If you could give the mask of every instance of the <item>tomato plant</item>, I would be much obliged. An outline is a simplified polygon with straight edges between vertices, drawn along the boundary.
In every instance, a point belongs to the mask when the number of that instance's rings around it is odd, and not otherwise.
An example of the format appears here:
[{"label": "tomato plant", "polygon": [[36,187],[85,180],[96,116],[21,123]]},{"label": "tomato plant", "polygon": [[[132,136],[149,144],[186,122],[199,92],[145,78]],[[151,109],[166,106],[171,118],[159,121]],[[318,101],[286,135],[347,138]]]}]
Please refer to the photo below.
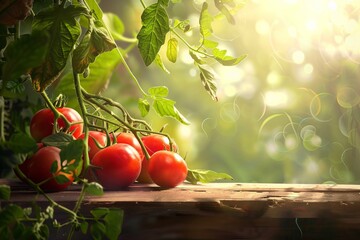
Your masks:
[{"label": "tomato plant", "polygon": [[[43,138],[48,136],[54,133],[54,127],[55,119],[54,112],[48,108],[44,108],[35,113],[31,120],[30,125],[30,132],[32,136],[36,141],[40,142]],[[57,123],[57,128],[60,130],[64,130],[72,134],[74,138],[78,138],[82,134],[83,128],[83,120],[80,114],[75,110],[71,108],[64,107],[60,108],[55,109],[67,119],[65,120],[58,116]]]},{"label": "tomato plant", "polygon": [[187,165],[184,159],[178,154],[174,152],[163,150],[161,150],[156,152],[151,156],[149,160],[148,171],[151,178],[156,184],[162,187],[170,188],[175,187],[183,182],[186,178],[188,169],[187,170]]},{"label": "tomato plant", "polygon": [[[28,158],[19,166],[20,170],[24,173],[24,175],[36,184],[41,183],[40,188],[46,191],[52,191],[52,192],[64,190],[73,182],[74,178],[74,173],[67,173],[60,170],[65,166],[61,166],[60,153],[61,150],[59,148],[51,146],[47,146],[45,147],[41,147],[35,154]],[[53,174],[51,168],[54,166],[56,167]],[[63,183],[60,183],[54,178],[58,178]]]},{"label": "tomato plant", "polygon": [[[173,187],[185,180],[187,169],[186,164],[176,152],[177,147],[166,134],[154,131],[149,123],[133,116],[145,117],[152,110],[162,117],[170,117],[187,126],[190,122],[177,108],[175,102],[169,98],[169,89],[165,86],[155,86],[145,90],[127,62],[127,56],[138,50],[146,67],[155,62],[163,71],[168,72],[161,58],[161,48],[166,47],[166,58],[175,64],[177,58],[179,41],[183,43],[198,72],[199,82],[212,99],[217,100],[214,69],[210,66],[215,62],[224,66],[236,65],[244,59],[245,55],[238,57],[227,56],[226,50],[218,48],[218,43],[213,41],[211,23],[215,20],[209,10],[208,0],[202,3],[197,26],[191,26],[190,21],[171,17],[167,11],[170,5],[185,4],[178,1],[160,0],[148,5],[142,0],[141,26],[135,37],[129,38],[125,34],[120,17],[112,13],[104,13],[96,0],[59,0],[55,1],[5,0],[0,3],[0,162],[1,176],[7,176],[9,171],[13,169],[19,177],[49,200],[49,209],[55,208],[70,215],[63,223],[54,224],[59,228],[70,225],[69,240],[80,225],[83,233],[91,229],[90,233],[98,240],[99,236],[117,240],[121,230],[122,213],[117,209],[109,209],[100,217],[92,210],[93,218],[84,218],[79,210],[86,194],[101,195],[104,189],[121,189],[130,185],[138,178],[141,168],[148,175],[147,164],[154,182],[160,186]],[[125,69],[139,92],[138,106],[139,114],[133,114],[121,103],[102,94],[108,85],[111,75],[119,64]],[[70,209],[54,201],[45,191],[56,191],[65,189],[75,179],[82,189],[74,208]],[[41,212],[37,218],[31,220],[30,225],[22,224],[27,218],[16,219],[22,228],[29,230],[39,239],[47,238],[49,233],[47,219],[54,220],[50,213]],[[229,1],[213,1],[218,14],[222,14],[232,23]],[[117,143],[100,149],[105,141],[104,135],[117,131],[133,133],[117,135]],[[84,173],[93,166],[99,182],[92,182],[86,176],[77,176],[74,172],[80,166]],[[69,107],[60,107],[52,102],[50,97],[65,94]],[[208,172],[190,171],[192,183],[203,181]],[[199,31],[197,45],[192,45],[186,38],[186,31]],[[0,235],[5,235],[15,228],[11,223],[0,227]],[[45,146],[37,150],[36,142],[42,142]],[[42,109],[36,113],[33,109]],[[24,216],[25,212],[18,208]],[[145,136],[140,139],[136,136]]]},{"label": "tomato plant", "polygon": [[141,168],[141,159],[139,153],[131,146],[127,144],[121,143],[117,143],[101,150],[94,156],[91,162],[96,169],[95,171],[99,181],[104,187],[104,188],[114,190],[124,188],[134,183],[140,172]]}]

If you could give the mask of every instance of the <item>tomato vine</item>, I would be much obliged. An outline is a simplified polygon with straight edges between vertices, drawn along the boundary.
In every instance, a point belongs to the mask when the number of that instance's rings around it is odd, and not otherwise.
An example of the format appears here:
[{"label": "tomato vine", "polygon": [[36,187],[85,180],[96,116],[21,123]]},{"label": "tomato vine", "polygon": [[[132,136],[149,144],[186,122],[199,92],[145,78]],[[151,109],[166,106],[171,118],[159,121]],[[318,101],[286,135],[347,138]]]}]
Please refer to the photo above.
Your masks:
[{"label": "tomato vine", "polygon": [[[79,211],[86,195],[102,195],[104,191],[101,185],[96,181],[88,181],[86,173],[93,168],[88,153],[89,130],[97,130],[105,133],[110,144],[114,132],[131,132],[139,142],[146,159],[151,158],[141,138],[145,135],[158,134],[168,137],[171,151],[174,144],[170,136],[162,131],[154,131],[146,121],[133,117],[121,103],[101,95],[99,90],[87,90],[85,80],[94,84],[96,78],[108,79],[115,67],[122,63],[142,95],[138,102],[139,113],[144,118],[152,108],[161,116],[174,118],[183,124],[191,124],[175,106],[176,102],[168,98],[169,90],[166,86],[154,86],[145,91],[128,64],[124,53],[129,53],[137,45],[144,62],[148,66],[154,62],[167,72],[158,51],[167,44],[166,56],[174,64],[177,60],[180,41],[187,47],[190,55],[199,71],[200,81],[213,99],[217,101],[215,77],[210,64],[214,61],[225,66],[236,65],[247,56],[233,57],[227,55],[225,50],[218,49],[218,43],[210,39],[212,34],[211,24],[214,19],[209,10],[209,3],[204,1],[199,18],[199,30],[201,38],[197,47],[187,42],[184,34],[192,29],[188,20],[170,19],[167,10],[170,4],[179,4],[178,1],[160,0],[148,5],[143,0],[139,0],[144,9],[141,16],[142,26],[135,39],[128,38],[109,27],[105,20],[120,21],[116,15],[105,15],[96,0],[66,0],[34,2],[30,0],[6,1],[0,3],[0,44],[2,57],[0,61],[0,131],[1,177],[7,176],[14,169],[16,175],[49,201],[49,206],[44,210],[38,209],[35,214],[29,209],[23,209],[14,204],[0,205],[0,236],[23,239],[31,238],[44,239],[49,238],[49,221],[54,228],[70,227],[68,239],[72,238],[75,231],[80,230],[85,234],[90,233],[96,239],[103,237],[116,240],[121,232],[123,213],[122,209],[102,208],[93,209],[86,217]],[[34,97],[53,112],[53,134],[40,140],[42,145],[59,147],[61,160],[60,169],[66,173],[73,173],[80,169],[81,174],[74,179],[81,185],[81,191],[73,210],[56,202],[40,186],[51,178],[35,184],[18,166],[38,149],[37,143],[29,134],[29,130],[26,124],[40,104],[29,101],[29,97]],[[52,101],[49,92],[67,95],[68,100],[76,99],[76,105],[83,119],[84,135],[83,139],[73,139],[67,132],[76,122],[70,122]],[[189,170],[181,172],[187,174],[187,180],[192,183],[213,181],[221,179],[232,179],[229,175],[208,170]],[[238,9],[239,4],[232,0],[222,1],[215,1],[214,5],[218,10],[218,14],[226,17],[230,23],[234,22],[229,8]],[[5,201],[10,199],[10,186],[0,185],[0,200]],[[69,214],[69,220],[59,223],[54,214],[54,208]],[[27,13],[15,17],[8,12],[14,4]],[[70,180],[54,175],[58,169],[56,163],[51,166],[53,177],[59,184]],[[17,103],[23,106],[16,111],[23,111],[27,118],[19,119],[11,108]],[[29,21],[30,25],[29,33],[22,33],[22,21]],[[122,40],[130,45],[125,49],[121,49],[116,42]],[[103,58],[109,59],[109,64],[99,71],[99,62],[106,62]],[[60,128],[58,122],[60,118],[65,124],[64,130]],[[166,43],[167,34],[172,35]],[[176,154],[177,161],[182,157]]]}]

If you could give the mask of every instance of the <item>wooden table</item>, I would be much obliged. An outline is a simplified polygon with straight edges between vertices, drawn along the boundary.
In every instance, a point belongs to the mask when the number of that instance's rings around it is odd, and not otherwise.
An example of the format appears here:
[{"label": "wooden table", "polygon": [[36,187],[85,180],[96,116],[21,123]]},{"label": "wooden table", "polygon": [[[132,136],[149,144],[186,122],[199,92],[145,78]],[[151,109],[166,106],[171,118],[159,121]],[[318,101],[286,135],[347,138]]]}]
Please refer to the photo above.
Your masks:
[{"label": "wooden table", "polygon": [[[87,196],[80,211],[85,213],[93,208],[101,206],[122,208],[125,212],[125,217],[121,239],[220,239],[345,239],[360,239],[360,186],[356,185],[267,184],[227,183],[215,183],[211,184],[196,185],[184,184],[173,189],[163,189],[153,185],[135,184],[126,190],[122,191],[108,191],[102,197]],[[21,183],[7,180],[0,180],[0,184],[11,184],[12,192],[10,201],[25,206],[35,199],[35,194]],[[67,191],[49,194],[53,199],[66,206],[73,206],[79,194],[79,189],[74,185]],[[43,197],[37,196],[37,201],[40,205],[48,203]],[[62,239],[62,235],[59,233],[51,239]]]}]

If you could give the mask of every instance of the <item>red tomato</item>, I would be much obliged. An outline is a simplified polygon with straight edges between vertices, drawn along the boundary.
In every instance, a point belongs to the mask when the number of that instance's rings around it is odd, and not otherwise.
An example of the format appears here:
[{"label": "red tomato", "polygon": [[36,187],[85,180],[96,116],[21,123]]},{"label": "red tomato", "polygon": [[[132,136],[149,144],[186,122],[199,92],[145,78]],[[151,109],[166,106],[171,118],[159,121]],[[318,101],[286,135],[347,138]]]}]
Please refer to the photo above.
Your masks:
[{"label": "red tomato", "polygon": [[[43,138],[52,134],[53,133],[54,119],[54,115],[51,109],[46,108],[40,110],[32,117],[30,125],[30,132],[32,136],[36,141],[40,142]],[[71,123],[80,122],[70,126],[67,132],[72,133],[75,139],[79,137],[83,130],[83,120],[79,113],[75,110],[71,108],[63,107],[61,108],[57,108],[58,111],[64,115],[67,120]],[[65,129],[65,123],[60,117],[57,121],[59,129]]]},{"label": "red tomato", "polygon": [[[166,150],[170,151],[170,142],[168,138],[168,137],[158,134],[150,134],[152,135],[143,136],[142,139],[141,139],[145,146],[150,156],[154,153],[161,150]],[[173,141],[173,151],[177,152],[177,147],[175,143]]]},{"label": "red tomato", "polygon": [[101,150],[95,155],[91,161],[92,165],[99,167],[100,168],[95,168],[95,172],[100,184],[106,189],[110,189],[114,190],[124,188],[134,183],[138,176],[140,172],[141,168],[141,158],[138,152],[131,146],[127,144],[121,143],[117,143]]},{"label": "red tomato", "polygon": [[[169,139],[165,136],[157,134],[152,134],[150,135],[144,136],[142,137],[142,141],[146,148],[150,156],[151,156],[156,152],[162,150],[166,150],[170,151],[170,143]],[[149,175],[148,170],[148,161],[144,156],[142,162],[142,167],[141,172],[137,180],[141,183],[151,183],[153,182]],[[177,150],[177,146],[173,141],[173,149],[176,153]]]},{"label": "red tomato", "polygon": [[[51,167],[54,161],[57,161],[59,170],[61,168],[60,153],[61,150],[59,148],[51,146],[47,146],[39,149],[35,154],[28,158],[19,166],[20,170],[24,173],[24,175],[35,183],[39,183],[44,181],[47,179],[51,179],[40,186],[44,191],[61,191],[65,189],[73,182],[74,178],[73,174],[58,171],[53,175],[51,172]],[[61,184],[57,183],[53,176],[64,175],[70,180],[68,182]]]},{"label": "red tomato", "polygon": [[[102,149],[97,146],[98,143],[100,145],[98,146],[105,147],[107,144],[107,138],[106,133],[97,131],[89,131],[88,145],[89,147],[89,156],[90,160],[93,158],[96,153]],[[80,139],[84,139],[85,133],[83,133],[77,138]]]},{"label": "red tomato", "polygon": [[187,165],[183,158],[177,153],[163,150],[162,150],[155,153],[150,157],[149,162],[148,171],[151,178],[156,184],[162,187],[170,188],[175,187],[180,184],[186,179],[187,173]]},{"label": "red tomato", "polygon": [[116,138],[117,143],[124,143],[130,145],[138,151],[140,156],[142,157],[143,156],[143,152],[141,146],[139,142],[135,136],[135,135],[129,132],[123,132],[125,133],[120,133]]}]

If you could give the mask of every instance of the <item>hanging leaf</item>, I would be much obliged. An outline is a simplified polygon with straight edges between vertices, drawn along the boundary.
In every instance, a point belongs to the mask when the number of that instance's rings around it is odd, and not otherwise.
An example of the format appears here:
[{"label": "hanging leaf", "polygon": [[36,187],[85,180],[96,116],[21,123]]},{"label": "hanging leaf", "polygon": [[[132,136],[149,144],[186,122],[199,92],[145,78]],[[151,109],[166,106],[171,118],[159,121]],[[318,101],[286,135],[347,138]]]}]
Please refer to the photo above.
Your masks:
[{"label": "hanging leaf", "polygon": [[124,215],[124,211],[122,209],[114,208],[110,208],[109,211],[104,218],[105,225],[106,231],[105,235],[111,240],[115,240],[119,239],[119,236],[122,230],[123,220]]},{"label": "hanging leaf", "polygon": [[218,99],[216,95],[217,88],[216,85],[213,70],[207,65],[198,65],[198,67],[200,71],[200,78],[203,85],[206,91],[209,93],[213,100],[218,101]]},{"label": "hanging leaf", "polygon": [[203,44],[204,46],[212,49],[217,47],[219,43],[218,42],[207,39],[206,38],[203,42]]},{"label": "hanging leaf", "polygon": [[31,75],[34,87],[36,91],[43,91],[59,76],[65,67],[69,56],[73,49],[80,35],[81,31],[80,26],[75,17],[87,13],[87,9],[78,5],[71,5],[65,8],[58,6],[39,12],[34,19],[32,28],[34,32],[43,32],[48,34],[50,38],[45,58],[41,65],[32,69],[31,70]]},{"label": "hanging leaf", "polygon": [[111,34],[115,41],[116,40],[121,40],[123,39],[123,35],[125,31],[124,23],[121,20],[118,16],[112,13],[104,13],[103,18],[102,18],[105,25],[107,27]]},{"label": "hanging leaf", "polygon": [[9,186],[7,185],[2,185],[4,184],[0,185],[0,200],[8,200],[10,199],[10,195],[11,191]]},{"label": "hanging leaf", "polygon": [[81,42],[79,46],[74,50],[72,62],[73,70],[78,73],[82,73],[88,68],[89,64],[94,62],[97,56],[104,52],[110,51],[116,47],[116,43],[112,39],[110,35],[104,25],[100,21],[96,20],[94,24],[90,27],[91,31],[86,33]]},{"label": "hanging leaf", "polygon": [[152,87],[148,89],[148,93],[153,97],[164,97],[168,96],[169,91],[167,87],[165,86],[155,86],[157,87]]},{"label": "hanging leaf", "polygon": [[37,145],[35,140],[31,137],[25,133],[21,132],[17,132],[11,136],[9,141],[7,143],[6,141],[6,146],[11,150],[16,153],[20,153],[27,154],[25,153],[35,152],[37,149]]},{"label": "hanging leaf", "polygon": [[101,9],[98,4],[98,1],[96,0],[85,0],[86,2],[86,3],[93,12],[95,16],[96,19],[98,20],[102,20],[103,16],[103,13]]},{"label": "hanging leaf", "polygon": [[[114,70],[118,65],[121,61],[120,57],[116,49],[111,50],[113,51],[103,53],[96,58],[95,62],[90,64],[89,66],[91,74],[85,79],[81,76],[81,84],[83,88],[87,91],[91,93],[98,94],[107,87],[110,78]],[[65,93],[68,100],[67,105],[69,107],[77,108],[78,107],[76,95],[73,85],[73,74],[70,72],[63,77],[60,83],[56,88],[55,95],[57,95],[60,93]]]},{"label": "hanging leaf", "polygon": [[169,1],[171,0],[158,0],[158,4],[160,4],[164,6],[165,7],[167,7],[169,5]]},{"label": "hanging leaf", "polygon": [[216,48],[214,48],[213,51],[214,57],[215,55],[215,60],[217,61],[224,66],[232,66],[236,65],[246,58],[247,56],[246,54],[242,55],[239,57],[235,57],[227,56],[226,53],[228,51],[224,50],[220,50]]},{"label": "hanging leaf", "polygon": [[4,53],[6,60],[2,69],[2,77],[4,82],[3,85],[8,88],[14,88],[8,85],[10,84],[16,84],[19,80],[20,76],[28,73],[30,69],[41,65],[45,58],[49,43],[49,36],[45,33],[40,32],[36,32],[30,35],[24,35],[19,39],[14,41],[9,44]]},{"label": "hanging leaf", "polygon": [[77,167],[82,159],[83,150],[84,146],[82,138],[77,140],[74,140],[69,143],[69,144],[62,148],[60,154],[61,162],[67,161],[68,165],[70,161],[75,160],[75,162],[70,165],[72,165],[71,169],[73,169]]},{"label": "hanging leaf", "polygon": [[229,23],[234,25],[236,24],[235,19],[232,15],[228,8],[224,5],[227,4],[231,6],[235,6],[236,5],[233,0],[226,0],[228,1],[220,0],[213,0],[215,1],[215,5],[218,10],[224,15]]},{"label": "hanging leaf", "polygon": [[195,62],[195,63],[200,64],[204,64],[206,63],[199,54],[194,51],[190,50],[189,53],[191,57]]},{"label": "hanging leaf", "polygon": [[157,54],[155,60],[155,62],[165,73],[170,74],[169,70],[167,69],[162,60],[159,54]]},{"label": "hanging leaf", "polygon": [[175,38],[170,38],[167,45],[167,49],[166,53],[168,60],[174,63],[176,62],[178,54],[179,49],[178,44],[178,40]]},{"label": "hanging leaf", "polygon": [[208,10],[208,6],[207,2],[204,2],[202,6],[202,9],[200,15],[199,21],[200,27],[200,31],[201,35],[205,38],[211,35],[213,31],[212,28],[211,24],[213,20],[213,19]]},{"label": "hanging leaf", "polygon": [[85,188],[85,192],[90,195],[96,196],[100,196],[103,195],[103,188],[99,183],[95,182],[89,182],[91,183],[87,183]]},{"label": "hanging leaf", "polygon": [[148,114],[150,110],[150,106],[149,102],[145,99],[141,98],[139,98],[138,103],[138,107],[140,111],[142,117],[144,117]]},{"label": "hanging leaf", "polygon": [[180,122],[186,125],[189,125],[190,123],[177,109],[175,106],[175,104],[176,102],[172,100],[164,98],[156,98],[153,103],[153,106],[156,112],[161,116],[165,116],[172,117],[176,119]]},{"label": "hanging leaf", "polygon": [[60,132],[48,136],[42,139],[41,141],[44,145],[49,146],[54,146],[60,148],[67,146],[73,139],[72,135],[64,133],[65,132]]},{"label": "hanging leaf", "polygon": [[138,45],[139,50],[142,57],[146,66],[150,65],[155,59],[162,45],[164,44],[166,35],[170,29],[169,26],[169,18],[164,5],[167,1],[160,1],[157,3],[155,3],[147,7],[142,14],[141,18],[142,20],[142,27],[139,32],[137,36],[138,40],[139,40]]}]

